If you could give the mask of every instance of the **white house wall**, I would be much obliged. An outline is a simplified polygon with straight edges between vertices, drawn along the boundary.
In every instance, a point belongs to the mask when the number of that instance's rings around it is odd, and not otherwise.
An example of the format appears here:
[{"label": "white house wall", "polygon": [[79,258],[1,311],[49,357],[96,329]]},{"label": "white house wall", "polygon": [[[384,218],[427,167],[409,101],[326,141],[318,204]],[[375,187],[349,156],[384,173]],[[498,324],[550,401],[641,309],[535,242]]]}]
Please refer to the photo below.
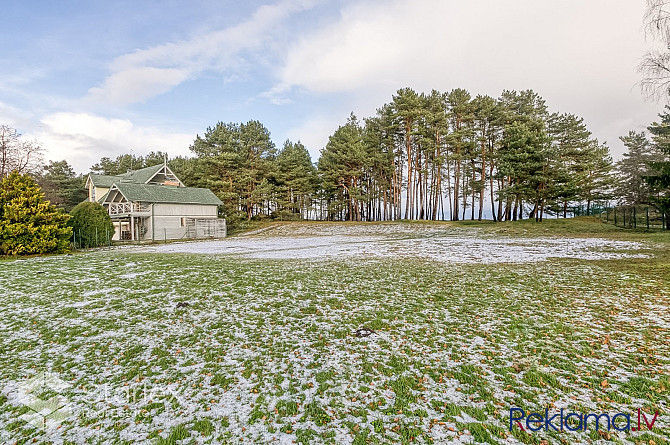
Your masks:
[{"label": "white house wall", "polygon": [[147,240],[152,238],[151,230],[153,225],[154,233],[153,240],[174,239],[180,239],[185,238],[187,233],[186,218],[217,218],[217,206],[213,205],[179,204],[154,204],[153,213],[154,220],[145,236]]},{"label": "white house wall", "polygon": [[99,187],[95,187],[92,182],[89,181],[88,194],[88,198],[89,202],[94,202],[100,200],[109,190],[109,188]]},{"label": "white house wall", "polygon": [[217,217],[217,205],[178,204],[172,204],[156,203],[154,207],[153,213],[155,217],[167,217],[171,216],[190,217],[196,217],[200,218],[205,217]]},{"label": "white house wall", "polygon": [[[140,234],[141,239],[160,241],[166,239],[170,240],[181,239],[185,239],[187,234],[186,218],[211,219],[217,219],[217,205],[181,204],[153,204],[153,223],[151,216],[135,217],[135,226],[138,227],[144,226],[147,231]],[[130,223],[126,221],[122,223],[118,221],[114,221],[115,232],[112,239],[119,240],[121,230],[130,230]]]}]

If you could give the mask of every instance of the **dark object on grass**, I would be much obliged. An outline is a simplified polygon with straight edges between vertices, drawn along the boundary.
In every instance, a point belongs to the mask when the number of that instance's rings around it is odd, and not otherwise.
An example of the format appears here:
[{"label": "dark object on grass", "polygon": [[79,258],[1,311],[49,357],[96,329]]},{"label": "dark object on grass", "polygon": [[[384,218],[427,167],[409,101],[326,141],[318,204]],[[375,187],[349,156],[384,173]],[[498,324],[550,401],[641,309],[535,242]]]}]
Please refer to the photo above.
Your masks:
[{"label": "dark object on grass", "polygon": [[36,274],[41,274],[45,273],[45,271],[37,271]]},{"label": "dark object on grass", "polygon": [[376,333],[375,331],[366,327],[365,327],[357,329],[353,334],[357,337],[367,337],[371,335]]},{"label": "dark object on grass", "polygon": [[190,306],[190,303],[186,302],[180,302],[176,304],[176,309],[185,308]]}]

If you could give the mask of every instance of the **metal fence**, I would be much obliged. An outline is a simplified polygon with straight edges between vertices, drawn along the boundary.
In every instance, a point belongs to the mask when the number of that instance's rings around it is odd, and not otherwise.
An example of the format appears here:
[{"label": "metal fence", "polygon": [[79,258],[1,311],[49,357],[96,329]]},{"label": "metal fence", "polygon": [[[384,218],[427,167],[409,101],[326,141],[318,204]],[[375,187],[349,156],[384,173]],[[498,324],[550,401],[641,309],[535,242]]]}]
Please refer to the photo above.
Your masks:
[{"label": "metal fence", "polygon": [[84,249],[94,247],[111,246],[113,233],[106,228],[104,232],[100,231],[96,228],[92,231],[88,231],[84,234],[80,228],[73,231],[71,242],[71,250]]},{"label": "metal fence", "polygon": [[601,209],[600,218],[604,221],[620,227],[635,229],[652,230],[670,230],[670,215],[664,213],[653,207],[649,206],[637,205],[639,206],[618,206]]}]

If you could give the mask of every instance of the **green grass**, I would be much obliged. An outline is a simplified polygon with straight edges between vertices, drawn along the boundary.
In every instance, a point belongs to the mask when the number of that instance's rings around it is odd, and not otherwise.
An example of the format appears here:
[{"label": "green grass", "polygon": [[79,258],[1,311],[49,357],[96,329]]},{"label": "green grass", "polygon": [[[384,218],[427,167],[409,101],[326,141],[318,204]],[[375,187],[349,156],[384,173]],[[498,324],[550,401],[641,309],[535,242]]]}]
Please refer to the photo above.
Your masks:
[{"label": "green grass", "polygon": [[[456,224],[464,230],[478,230],[482,236],[594,236],[637,241],[651,240],[658,253],[653,257],[586,261],[578,259],[552,260],[536,263],[466,264],[440,263],[403,257],[389,259],[263,260],[216,255],[158,254],[118,250],[0,262],[0,300],[3,310],[0,339],[0,442],[5,443],[212,443],[270,443],[284,438],[297,443],[364,444],[475,442],[499,444],[512,437],[523,443],[594,443],[591,433],[508,432],[508,413],[511,405],[535,412],[561,405],[572,411],[632,412],[639,407],[659,414],[655,430],[594,438],[617,443],[668,443],[670,416],[670,273],[666,234],[624,231],[586,219],[574,221]],[[18,386],[39,371],[47,371],[67,383],[60,393],[72,403],[73,415],[44,432],[19,417],[30,411],[13,397]],[[354,337],[354,330],[366,326],[378,332],[367,338]],[[190,302],[189,308],[174,309],[179,301]]]}]

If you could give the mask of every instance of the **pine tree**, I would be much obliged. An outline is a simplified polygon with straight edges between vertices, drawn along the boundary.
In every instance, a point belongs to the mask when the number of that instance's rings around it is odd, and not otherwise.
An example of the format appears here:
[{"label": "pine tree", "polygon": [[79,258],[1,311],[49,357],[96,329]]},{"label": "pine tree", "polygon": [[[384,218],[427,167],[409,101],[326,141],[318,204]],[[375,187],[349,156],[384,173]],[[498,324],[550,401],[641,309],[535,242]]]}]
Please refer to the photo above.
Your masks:
[{"label": "pine tree", "polygon": [[297,215],[301,218],[307,217],[307,212],[317,187],[316,169],[312,163],[308,150],[300,142],[294,143],[287,139],[277,157],[277,166],[276,181],[278,197],[277,202],[280,212],[286,212],[288,216]]},{"label": "pine tree", "polygon": [[616,190],[616,194],[621,204],[630,205],[635,205],[650,203],[651,188],[645,179],[654,173],[651,164],[662,160],[662,154],[656,148],[647,138],[644,132],[639,133],[631,130],[628,135],[620,138],[627,150],[623,155],[623,157],[616,165],[617,175]]},{"label": "pine tree", "polygon": [[543,99],[531,89],[519,92],[505,90],[498,101],[503,125],[503,134],[498,158],[499,162],[497,176],[499,182],[498,189],[498,213],[499,219],[516,220],[522,217],[524,200],[531,200],[535,210],[546,200],[547,184],[549,171],[546,164],[548,158],[549,138],[546,132],[547,108]]},{"label": "pine tree", "polygon": [[612,196],[612,191],[614,184],[614,179],[611,174],[613,170],[613,164],[608,147],[604,144],[599,144],[597,140],[592,140],[590,144],[582,150],[581,159],[577,173],[578,200],[586,203],[586,209],[587,215],[590,214],[593,202],[610,200]]},{"label": "pine tree", "polygon": [[270,179],[274,177],[276,149],[270,138],[270,133],[259,121],[250,121],[245,124],[224,123],[220,122],[213,127],[208,127],[204,137],[198,135],[190,148],[199,157],[190,165],[190,171],[199,176],[191,185],[209,188],[224,202],[224,215],[232,225],[242,219],[250,220],[253,216],[267,212],[272,194],[272,186]]},{"label": "pine tree", "polygon": [[[459,202],[463,186],[462,181],[463,162],[468,161],[475,151],[475,139],[473,126],[474,118],[474,107],[471,101],[471,96],[469,92],[463,89],[454,89],[447,96],[449,124],[451,130],[450,134],[445,138],[450,151],[447,161],[447,173],[450,177],[450,172],[449,163],[453,161],[453,179],[453,201],[450,197],[451,220],[459,220]],[[464,199],[467,194],[463,193]]]},{"label": "pine tree", "polygon": [[562,213],[564,218],[567,217],[567,213],[570,202],[579,199],[578,173],[582,169],[586,151],[592,142],[592,134],[586,127],[582,119],[572,114],[562,113],[564,114],[554,113],[548,118],[548,131],[552,141],[553,154],[550,163],[550,168],[553,178],[552,191],[553,209],[558,213]]},{"label": "pine tree", "polygon": [[663,153],[663,159],[651,162],[652,174],[645,179],[652,188],[652,192],[651,201],[660,211],[666,215],[665,221],[668,229],[670,229],[670,106],[666,106],[666,111],[660,114],[661,122],[654,122],[647,128],[652,136],[652,140],[657,150]]},{"label": "pine tree", "polygon": [[53,204],[63,209],[67,212],[71,211],[77,204],[87,199],[87,193],[85,189],[85,178],[80,175],[78,176],[66,160],[62,161],[51,161],[36,178],[38,183],[45,195],[45,198]]},{"label": "pine tree", "polygon": [[274,175],[276,148],[270,137],[270,132],[258,121],[250,121],[245,124],[241,124],[239,128],[239,144],[242,161],[237,172],[240,198],[242,209],[247,215],[247,219],[251,219],[255,215],[263,213],[264,202],[270,198],[271,192],[271,187],[268,179]]},{"label": "pine tree", "polygon": [[[143,168],[147,166],[143,157],[132,154],[122,154],[113,159],[106,157],[101,158],[99,162],[95,164],[90,168],[93,173],[108,175],[119,175],[127,172],[131,170],[135,170]],[[161,157],[160,162],[162,163],[163,159]]]},{"label": "pine tree", "polygon": [[494,206],[493,187],[493,172],[496,166],[497,150],[502,131],[501,122],[500,108],[496,100],[488,96],[483,96],[479,95],[472,101],[475,109],[475,127],[476,137],[480,167],[479,179],[477,185],[477,189],[479,193],[478,214],[478,220],[482,219],[485,195],[488,180],[491,194],[492,214],[493,221],[497,219]]},{"label": "pine tree", "polygon": [[[405,210],[404,219],[414,219],[415,187],[418,154],[415,140],[416,136],[417,121],[419,120],[421,112],[421,98],[415,91],[410,88],[404,88],[397,91],[396,95],[393,96],[392,105],[394,119],[398,134],[402,138],[404,150],[404,156],[407,163],[407,173],[405,186],[406,192]],[[398,167],[403,168],[402,164]]]},{"label": "pine tree", "polygon": [[7,255],[22,255],[65,252],[69,248],[72,231],[66,224],[70,216],[43,199],[44,195],[33,179],[27,175],[21,175],[16,170],[0,182],[0,254]]},{"label": "pine tree", "polygon": [[366,198],[361,187],[361,181],[365,174],[367,165],[366,152],[362,137],[362,130],[356,117],[352,113],[346,124],[339,127],[329,139],[328,143],[321,153],[318,164],[330,219],[334,219],[339,214],[341,219],[353,221],[358,221],[362,220],[361,206]]},{"label": "pine tree", "polygon": [[375,190],[374,194],[377,201],[376,220],[395,220],[401,218],[401,193],[403,148],[401,144],[397,143],[398,135],[394,122],[393,109],[388,103],[377,110],[376,116],[366,119],[363,131],[363,141],[370,164]]}]

